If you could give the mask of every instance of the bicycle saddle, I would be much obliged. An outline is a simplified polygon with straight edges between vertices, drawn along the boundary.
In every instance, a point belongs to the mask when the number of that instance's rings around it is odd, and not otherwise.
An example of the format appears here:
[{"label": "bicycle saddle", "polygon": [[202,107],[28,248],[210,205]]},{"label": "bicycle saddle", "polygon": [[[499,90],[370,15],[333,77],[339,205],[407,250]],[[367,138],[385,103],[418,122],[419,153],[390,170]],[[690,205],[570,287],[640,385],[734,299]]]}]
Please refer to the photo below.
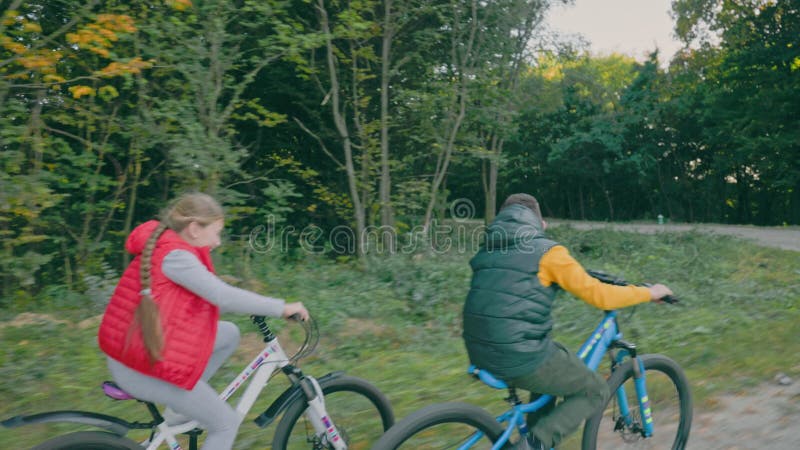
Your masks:
[{"label": "bicycle saddle", "polygon": [[503,381],[497,378],[489,372],[485,370],[479,368],[474,365],[470,365],[468,369],[468,373],[479,379],[487,385],[493,388],[498,389],[507,389],[508,385]]},{"label": "bicycle saddle", "polygon": [[105,381],[102,385],[102,389],[107,396],[113,399],[118,400],[129,400],[136,398],[126,392],[121,388],[111,381]]}]

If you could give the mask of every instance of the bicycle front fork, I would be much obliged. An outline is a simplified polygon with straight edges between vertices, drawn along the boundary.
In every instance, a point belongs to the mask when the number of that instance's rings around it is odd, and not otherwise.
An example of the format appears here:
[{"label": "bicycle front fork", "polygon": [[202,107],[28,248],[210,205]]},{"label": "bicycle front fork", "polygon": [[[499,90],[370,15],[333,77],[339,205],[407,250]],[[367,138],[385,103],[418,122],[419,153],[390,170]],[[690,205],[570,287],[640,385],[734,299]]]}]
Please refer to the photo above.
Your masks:
[{"label": "bicycle front fork", "polygon": [[[633,365],[634,378],[634,385],[642,423],[638,425],[642,428],[638,431],[645,437],[651,437],[653,434],[653,423],[652,412],[646,387],[646,373],[644,365],[641,359],[636,354],[636,345],[623,341],[617,341],[614,346],[620,349],[616,354],[613,360],[615,366],[620,366],[626,357],[630,357]],[[620,410],[620,421],[623,422],[617,426],[623,425],[627,428],[635,428],[634,419],[631,413],[625,388],[623,383],[614,394]]]},{"label": "bicycle front fork", "polygon": [[321,387],[315,378],[307,376],[300,380],[301,386],[306,396],[308,406],[307,413],[309,419],[315,431],[315,435],[326,441],[333,449],[340,450],[347,450],[347,445],[341,437],[338,430],[329,416],[325,408],[324,397]]}]

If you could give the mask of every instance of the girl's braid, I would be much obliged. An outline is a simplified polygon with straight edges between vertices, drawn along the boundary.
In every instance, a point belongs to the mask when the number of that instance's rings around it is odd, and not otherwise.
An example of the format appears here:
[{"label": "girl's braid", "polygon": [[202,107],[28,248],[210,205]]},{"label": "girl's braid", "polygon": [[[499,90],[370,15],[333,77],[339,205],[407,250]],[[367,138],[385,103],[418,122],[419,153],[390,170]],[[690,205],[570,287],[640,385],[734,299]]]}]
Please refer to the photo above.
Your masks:
[{"label": "girl's braid", "polygon": [[140,327],[146,349],[152,365],[159,359],[164,345],[163,332],[161,326],[158,306],[152,298],[151,287],[151,269],[152,263],[151,258],[157,241],[161,234],[168,228],[162,221],[149,237],[142,254],[140,262],[141,300],[135,312],[134,320]]}]

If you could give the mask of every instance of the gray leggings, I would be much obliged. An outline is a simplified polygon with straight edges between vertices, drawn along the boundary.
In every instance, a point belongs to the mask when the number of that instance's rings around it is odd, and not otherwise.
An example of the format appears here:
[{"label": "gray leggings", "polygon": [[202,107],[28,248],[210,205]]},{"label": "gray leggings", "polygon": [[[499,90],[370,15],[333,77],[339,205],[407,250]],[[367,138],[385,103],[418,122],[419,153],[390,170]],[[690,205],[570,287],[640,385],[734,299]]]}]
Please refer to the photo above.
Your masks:
[{"label": "gray leggings", "polygon": [[220,321],[212,355],[201,379],[191,391],[180,388],[168,382],[139,373],[108,357],[108,367],[115,382],[124,390],[138,399],[166,405],[176,412],[196,420],[205,428],[207,433],[202,450],[228,450],[232,448],[242,418],[228,403],[220,399],[217,392],[206,382],[233,353],[239,344],[240,334],[238,328],[231,322]]}]

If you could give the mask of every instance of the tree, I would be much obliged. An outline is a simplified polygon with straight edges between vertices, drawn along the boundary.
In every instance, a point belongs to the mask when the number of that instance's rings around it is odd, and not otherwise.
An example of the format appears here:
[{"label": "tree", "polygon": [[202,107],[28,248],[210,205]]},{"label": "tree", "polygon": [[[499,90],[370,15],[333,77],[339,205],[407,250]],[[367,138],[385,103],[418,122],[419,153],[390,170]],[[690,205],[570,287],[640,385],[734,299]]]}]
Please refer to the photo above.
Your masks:
[{"label": "tree", "polygon": [[[147,61],[124,55],[128,36],[137,30],[130,15],[96,11],[97,1],[78,6],[69,2],[14,2],[4,11],[1,35],[3,53],[0,65],[0,107],[6,131],[1,140],[4,185],[14,187],[3,191],[1,232],[4,237],[3,285],[33,286],[39,271],[60,252],[63,263],[56,266],[68,286],[73,282],[73,273],[80,273],[95,260],[95,250],[102,248],[110,218],[118,207],[125,183],[120,180],[119,155],[108,143],[119,130],[116,118],[118,90],[113,85],[119,78],[138,73],[150,65]],[[110,176],[105,169],[109,163],[116,169],[116,177]],[[81,219],[72,221],[73,212]]]},{"label": "tree", "polygon": [[481,92],[477,127],[482,145],[488,152],[488,158],[484,159],[481,173],[485,199],[485,220],[488,224],[493,219],[496,211],[498,172],[505,142],[513,131],[513,126],[516,113],[527,100],[520,88],[520,76],[528,66],[527,62],[532,60],[531,49],[533,37],[540,26],[545,12],[549,6],[547,2],[524,0],[522,1],[496,2],[496,25],[491,27],[494,35],[486,41],[495,43],[494,57],[487,61],[488,67]]}]

